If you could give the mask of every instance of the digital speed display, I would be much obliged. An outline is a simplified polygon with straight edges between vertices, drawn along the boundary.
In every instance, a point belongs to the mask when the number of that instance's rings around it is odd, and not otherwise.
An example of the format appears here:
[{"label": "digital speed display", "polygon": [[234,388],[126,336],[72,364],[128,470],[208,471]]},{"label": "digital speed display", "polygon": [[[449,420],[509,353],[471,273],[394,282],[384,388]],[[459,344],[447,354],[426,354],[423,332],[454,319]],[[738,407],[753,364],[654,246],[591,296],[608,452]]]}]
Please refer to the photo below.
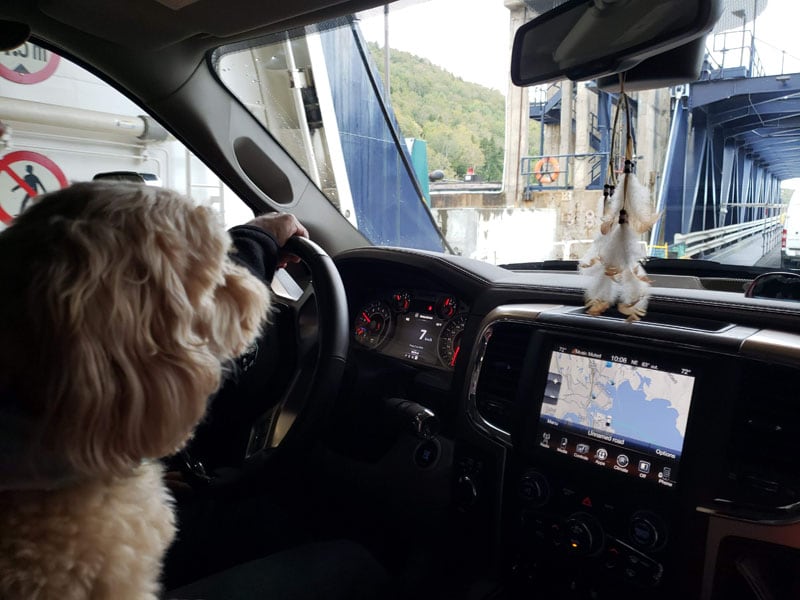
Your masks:
[{"label": "digital speed display", "polygon": [[688,366],[655,362],[623,352],[610,352],[567,344],[556,344],[551,354],[536,434],[538,446],[604,468],[669,487],[676,485],[695,379],[693,370]]},{"label": "digital speed display", "polygon": [[410,312],[406,314],[399,315],[392,340],[387,343],[385,350],[385,354],[406,360],[428,364],[438,364],[437,347],[440,334],[447,322],[436,315],[417,312]]}]

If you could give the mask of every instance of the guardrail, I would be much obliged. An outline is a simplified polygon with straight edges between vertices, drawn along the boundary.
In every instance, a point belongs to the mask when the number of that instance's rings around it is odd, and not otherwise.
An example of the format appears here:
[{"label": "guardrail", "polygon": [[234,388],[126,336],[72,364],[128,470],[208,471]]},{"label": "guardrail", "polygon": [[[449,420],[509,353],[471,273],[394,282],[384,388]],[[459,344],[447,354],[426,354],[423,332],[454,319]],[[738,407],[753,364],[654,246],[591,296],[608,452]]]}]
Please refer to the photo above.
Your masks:
[{"label": "guardrail", "polygon": [[745,223],[685,234],[675,234],[673,247],[683,248],[679,253],[681,258],[688,258],[703,253],[716,250],[754,235],[760,234],[764,236],[764,249],[768,250],[774,247],[775,240],[780,238],[781,222],[780,216],[775,216]]},{"label": "guardrail", "polygon": [[[762,235],[762,249],[764,254],[775,248],[780,242],[782,227],[781,216],[776,216],[755,221],[687,234],[675,234],[673,245],[651,245],[643,241],[639,242],[643,255],[651,257],[662,257],[690,258],[698,254],[713,251],[756,235]],[[555,249],[553,256],[562,260],[577,260],[582,258],[589,249],[594,240],[589,239],[559,241],[554,244]]]}]

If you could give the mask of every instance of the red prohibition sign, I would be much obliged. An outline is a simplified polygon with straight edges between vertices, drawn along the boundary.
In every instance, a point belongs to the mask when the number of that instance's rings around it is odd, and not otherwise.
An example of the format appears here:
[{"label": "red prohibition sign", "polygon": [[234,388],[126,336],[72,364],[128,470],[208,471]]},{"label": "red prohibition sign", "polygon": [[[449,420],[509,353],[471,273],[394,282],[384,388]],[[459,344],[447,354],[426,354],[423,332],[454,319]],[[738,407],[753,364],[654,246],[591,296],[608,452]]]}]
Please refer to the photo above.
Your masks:
[{"label": "red prohibition sign", "polygon": [[[0,174],[5,173],[9,175],[14,181],[28,196],[32,198],[38,195],[37,191],[19,174],[13,170],[12,165],[23,162],[36,164],[42,167],[51,173],[58,182],[61,188],[67,187],[68,183],[66,177],[59,167],[51,160],[45,156],[35,152],[27,151],[16,151],[8,154],[0,159]],[[3,223],[9,224],[14,218],[0,206],[0,219]]]},{"label": "red prohibition sign", "polygon": [[31,72],[24,70],[16,70],[0,63],[0,76],[10,81],[20,84],[34,84],[39,83],[49,78],[56,70],[60,61],[60,56],[45,49],[27,42],[19,48],[25,48],[26,56],[32,52],[34,60],[45,60],[44,66],[38,70]]}]

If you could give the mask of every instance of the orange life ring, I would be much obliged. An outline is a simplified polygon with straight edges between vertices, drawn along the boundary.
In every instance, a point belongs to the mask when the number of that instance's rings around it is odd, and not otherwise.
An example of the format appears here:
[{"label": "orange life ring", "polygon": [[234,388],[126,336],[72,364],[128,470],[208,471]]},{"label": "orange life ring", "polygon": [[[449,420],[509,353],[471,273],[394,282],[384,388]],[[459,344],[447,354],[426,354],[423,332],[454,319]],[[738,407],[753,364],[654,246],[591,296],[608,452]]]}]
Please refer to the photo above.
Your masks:
[{"label": "orange life ring", "polygon": [[534,172],[537,182],[545,184],[555,182],[560,174],[560,169],[558,161],[552,157],[541,158],[535,165]]}]

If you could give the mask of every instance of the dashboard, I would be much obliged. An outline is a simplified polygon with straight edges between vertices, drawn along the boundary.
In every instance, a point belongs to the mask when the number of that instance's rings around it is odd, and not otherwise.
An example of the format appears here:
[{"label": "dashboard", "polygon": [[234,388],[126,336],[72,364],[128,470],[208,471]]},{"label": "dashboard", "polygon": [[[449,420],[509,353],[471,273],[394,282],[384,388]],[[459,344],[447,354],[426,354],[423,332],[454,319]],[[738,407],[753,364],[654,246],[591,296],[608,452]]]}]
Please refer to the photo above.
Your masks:
[{"label": "dashboard", "polygon": [[380,371],[380,385],[367,394],[370,402],[385,389],[399,390],[432,409],[444,422],[441,446],[452,445],[452,460],[446,465],[455,551],[474,572],[485,571],[502,583],[506,597],[648,598],[750,598],[749,589],[769,589],[774,597],[795,597],[787,590],[800,590],[795,573],[800,572],[800,474],[793,459],[800,430],[800,411],[795,392],[800,376],[800,310],[792,303],[745,298],[739,282],[698,282],[694,278],[656,277],[648,317],[634,325],[614,316],[591,317],[583,312],[581,277],[572,273],[515,273],[458,257],[370,248],[336,257],[351,303],[352,361],[361,372]]}]

